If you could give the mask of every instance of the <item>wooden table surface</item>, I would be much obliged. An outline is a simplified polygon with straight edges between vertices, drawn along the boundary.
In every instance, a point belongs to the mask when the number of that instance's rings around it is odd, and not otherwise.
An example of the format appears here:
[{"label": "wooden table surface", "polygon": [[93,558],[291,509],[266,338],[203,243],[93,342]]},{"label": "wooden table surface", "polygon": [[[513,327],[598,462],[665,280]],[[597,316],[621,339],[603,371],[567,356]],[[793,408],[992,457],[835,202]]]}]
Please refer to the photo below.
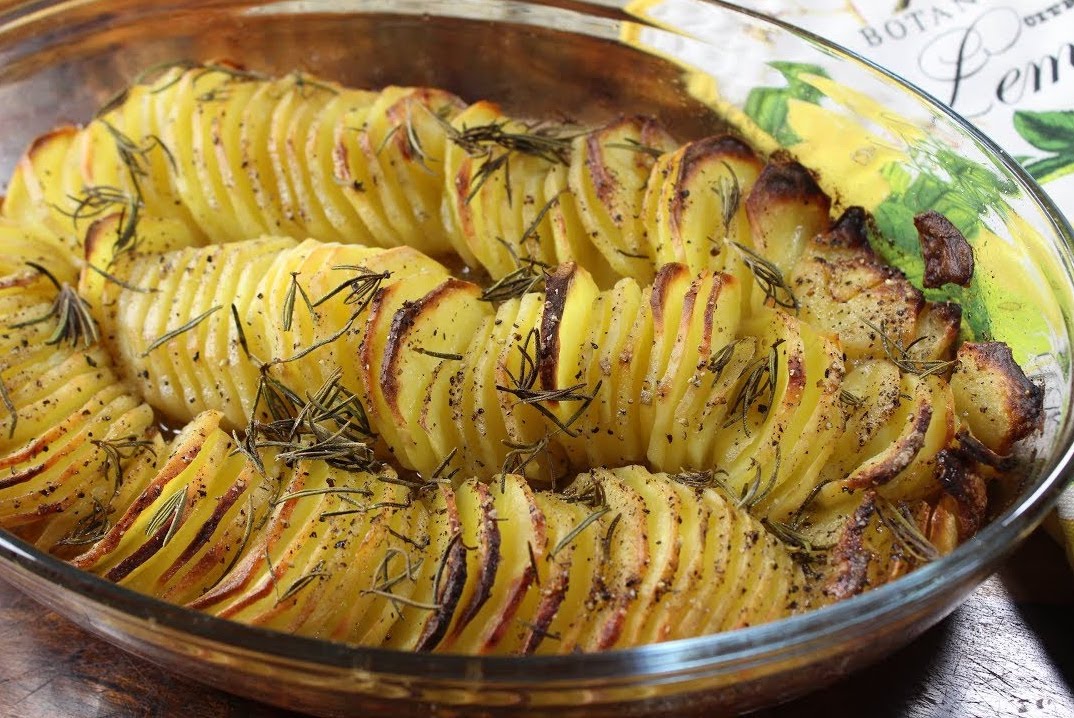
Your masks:
[{"label": "wooden table surface", "polygon": [[[994,716],[1074,718],[1074,580],[1060,550],[1045,536],[1036,536],[954,614],[900,653],[823,691],[783,707],[756,714],[764,718],[868,716],[899,718],[990,718]],[[296,715],[222,693],[181,679],[89,635],[0,582],[0,715],[4,718],[90,718],[150,716],[283,718]]]}]

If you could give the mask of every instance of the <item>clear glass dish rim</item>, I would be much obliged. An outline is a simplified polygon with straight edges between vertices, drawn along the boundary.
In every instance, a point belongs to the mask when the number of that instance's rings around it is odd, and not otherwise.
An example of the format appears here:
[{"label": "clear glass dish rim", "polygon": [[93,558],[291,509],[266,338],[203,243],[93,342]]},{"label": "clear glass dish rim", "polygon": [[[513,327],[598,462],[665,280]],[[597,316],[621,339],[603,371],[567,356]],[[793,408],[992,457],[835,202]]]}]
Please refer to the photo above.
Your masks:
[{"label": "clear glass dish rim", "polygon": [[[689,679],[701,673],[713,675],[762,665],[777,657],[791,657],[809,652],[811,647],[840,645],[839,635],[852,639],[860,628],[910,615],[933,598],[990,567],[1032,531],[1050,511],[1065,486],[1064,476],[1074,455],[1074,421],[1070,417],[1074,396],[1068,401],[1067,422],[1059,431],[1056,447],[1064,447],[1029,492],[956,551],[897,580],[847,600],[783,620],[722,633],[600,653],[558,656],[477,656],[417,653],[350,645],[272,631],[217,618],[138,593],[77,569],[0,529],[0,560],[127,616],[212,643],[290,661],[369,674],[445,682],[541,687],[570,685],[589,687],[625,679]],[[970,123],[927,92],[852,51],[797,26],[723,0],[693,0],[767,23],[821,48],[838,59],[855,63],[914,95],[950,121],[1003,165],[1064,243],[1058,248],[1068,277],[1074,281],[1074,230],[1053,201],[1011,156]],[[66,0],[55,4],[31,0],[24,2],[0,2],[0,29],[62,12],[65,7],[93,5],[94,0]],[[570,4],[610,7],[606,0],[578,0]],[[153,9],[159,11],[177,8],[169,3]]]}]

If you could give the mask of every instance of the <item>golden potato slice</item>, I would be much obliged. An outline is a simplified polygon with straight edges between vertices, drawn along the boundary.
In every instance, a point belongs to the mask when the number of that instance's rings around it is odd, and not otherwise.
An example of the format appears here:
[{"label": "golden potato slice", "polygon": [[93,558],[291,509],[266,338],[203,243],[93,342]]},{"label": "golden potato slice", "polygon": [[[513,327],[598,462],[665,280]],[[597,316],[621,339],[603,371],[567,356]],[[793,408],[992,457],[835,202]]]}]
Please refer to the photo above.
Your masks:
[{"label": "golden potato slice", "polygon": [[[437,650],[452,651],[462,633],[490,598],[495,580],[501,563],[502,539],[493,495],[490,486],[475,479],[468,479],[455,490],[456,503],[459,511],[461,530],[460,540],[467,548],[467,580],[459,599],[458,607],[453,617],[452,624]],[[502,517],[509,521],[515,517]],[[504,570],[512,570],[505,565]]]},{"label": "golden potato slice", "polygon": [[1043,390],[1028,379],[1014,360],[1009,347],[1001,342],[966,342],[959,347],[950,384],[958,420],[968,426],[973,436],[998,455],[1007,455],[1015,442],[1028,436],[1040,425],[1042,414]]},{"label": "golden potato slice", "polygon": [[[489,508],[499,528],[498,561],[487,600],[462,624],[458,638],[446,649],[466,653],[486,653],[496,651],[500,643],[517,631],[516,618],[528,619],[518,612],[538,577],[531,559],[533,548],[544,544],[540,510],[526,481],[517,475],[506,475],[488,488],[493,502]],[[480,580],[487,579],[484,572]]]},{"label": "golden potato slice", "polygon": [[[593,243],[589,234],[583,225],[576,199],[570,191],[568,181],[568,166],[554,165],[546,174],[544,196],[548,204],[548,215],[557,264],[572,262],[587,269],[600,288],[608,288],[621,278],[619,273],[615,271]],[[548,235],[540,234],[543,239]]]},{"label": "golden potato slice", "polygon": [[809,171],[797,162],[776,160],[768,163],[761,172],[744,203],[752,232],[754,249],[771,262],[786,276],[799,260],[808,242],[829,228],[830,199],[820,188]]},{"label": "golden potato slice", "polygon": [[657,621],[662,602],[671,598],[671,592],[682,570],[681,559],[686,537],[682,530],[683,514],[688,510],[667,474],[651,474],[646,470],[636,466],[615,470],[617,474],[641,497],[646,507],[646,534],[648,542],[649,565],[648,570],[633,587],[637,594],[636,602],[627,615],[614,645],[624,647],[644,643],[645,627]]},{"label": "golden potato slice", "polygon": [[400,602],[399,617],[386,636],[384,646],[406,650],[431,650],[437,646],[449,627],[467,579],[466,549],[461,542],[461,524],[453,492],[447,486],[439,485],[427,504],[431,518],[427,542],[422,552],[426,558],[419,569],[414,571],[414,590],[409,599]]},{"label": "golden potato slice", "polygon": [[644,209],[651,255],[658,265],[673,262],[683,263],[696,272],[706,268],[721,270],[726,266],[726,241],[748,245],[752,244],[744,202],[762,169],[762,164],[750,147],[732,136],[715,136],[686,144],[674,152],[660,156],[654,165],[644,201]]},{"label": "golden potato slice", "polygon": [[642,223],[642,203],[655,161],[653,154],[671,150],[675,142],[655,119],[640,117],[627,117],[574,139],[570,161],[569,182],[585,230],[610,266],[621,276],[630,276],[645,284],[652,281],[655,262],[648,254],[647,228]]}]

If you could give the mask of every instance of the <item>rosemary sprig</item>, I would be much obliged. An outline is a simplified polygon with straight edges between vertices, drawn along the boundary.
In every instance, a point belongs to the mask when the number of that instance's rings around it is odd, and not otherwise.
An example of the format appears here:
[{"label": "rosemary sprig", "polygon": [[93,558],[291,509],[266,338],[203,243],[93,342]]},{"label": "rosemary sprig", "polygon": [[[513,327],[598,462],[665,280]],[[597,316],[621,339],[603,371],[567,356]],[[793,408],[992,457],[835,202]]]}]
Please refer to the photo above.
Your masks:
[{"label": "rosemary sprig", "polygon": [[451,555],[456,544],[461,544],[465,550],[465,544],[462,544],[462,535],[460,531],[455,531],[447,543],[441,556],[438,566],[434,575],[432,594],[438,609],[442,606],[442,587],[441,583],[445,572],[450,561]]},{"label": "rosemary sprig", "polygon": [[510,152],[539,157],[553,164],[569,165],[573,135],[563,135],[561,129],[553,126],[532,125],[523,127],[521,131],[512,131],[507,129],[510,120],[495,121],[487,124],[467,127],[460,130],[435,114],[447,133],[449,140],[461,148],[471,157],[488,157],[494,147]]},{"label": "rosemary sprig", "polygon": [[485,183],[500,169],[504,170],[509,205],[511,203],[510,156],[515,153],[539,157],[552,164],[569,164],[573,136],[563,134],[560,128],[538,125],[524,126],[521,131],[507,130],[509,121],[505,120],[459,129],[439,115],[426,108],[439,123],[450,141],[458,146],[471,157],[480,159],[481,163],[473,175],[470,191],[466,199],[467,204],[475,197]]},{"label": "rosemary sprig", "polygon": [[544,282],[549,265],[532,258],[527,258],[519,261],[517,268],[499,279],[482,291],[478,300],[491,303],[499,303],[520,297],[530,292],[537,290],[538,286]]},{"label": "rosemary sprig", "polygon": [[277,358],[272,360],[270,364],[284,364],[300,360],[317,350],[333,343],[350,331],[358,315],[355,314],[350,317],[346,323],[333,333],[322,339],[315,342],[299,351],[295,354],[284,358]]},{"label": "rosemary sprig", "polygon": [[332,95],[338,95],[339,91],[335,88],[327,84],[318,81],[310,77],[299,71],[296,70],[291,73],[290,77],[295,88],[298,90],[300,97],[306,99],[313,95],[316,91],[326,92]]},{"label": "rosemary sprig", "polygon": [[763,472],[759,463],[754,462],[755,477],[743,487],[736,502],[738,507],[750,511],[764,501],[775,487],[777,482],[781,461],[780,447],[777,445],[775,454],[774,465],[767,483],[762,486],[763,480]]},{"label": "rosemary sprig", "polygon": [[429,546],[430,539],[426,534],[424,542],[420,542],[396,530],[389,526],[386,527],[387,532],[399,540],[416,548],[417,550],[422,551]]},{"label": "rosemary sprig", "polygon": [[[405,580],[415,581],[418,576],[418,572],[425,559],[420,556],[416,561],[412,561],[409,555],[402,549],[391,547],[386,550],[384,557],[373,573],[375,581],[378,576],[382,577],[379,583],[375,583],[371,588],[361,593],[378,593],[378,595],[395,596],[390,593],[392,588]],[[404,562],[404,571],[393,577],[390,572],[390,564],[397,556],[402,558]]]},{"label": "rosemary sprig", "polygon": [[177,491],[162,503],[150,521],[145,531],[146,536],[154,536],[164,525],[168,527],[163,540],[162,547],[167,545],[173,537],[181,524],[183,513],[188,498],[189,484],[180,491]]},{"label": "rosemary sprig", "polygon": [[111,522],[108,517],[109,507],[93,497],[93,507],[90,513],[80,519],[64,537],[57,541],[57,545],[68,546],[80,546],[95,543],[105,535],[111,527]]},{"label": "rosemary sprig", "polygon": [[[232,302],[230,308],[232,320],[236,331],[239,344],[247,358],[252,361],[255,361],[249,347],[246,335],[242,325],[237,306]],[[256,363],[260,365],[263,363],[256,359]]]},{"label": "rosemary sprig", "polygon": [[896,506],[882,497],[878,497],[875,507],[878,518],[891,532],[893,537],[898,543],[911,557],[920,562],[930,562],[939,558],[939,553],[935,547],[923,534],[904,506]]},{"label": "rosemary sprig", "polygon": [[376,459],[373,451],[365,441],[357,441],[345,435],[351,427],[347,424],[332,432],[314,422],[308,423],[310,439],[304,442],[264,440],[259,446],[275,446],[285,449],[278,454],[278,459],[290,463],[306,459],[323,461],[334,467],[354,473],[377,471],[381,465]]},{"label": "rosemary sprig", "polygon": [[591,481],[585,485],[585,487],[580,489],[572,485],[563,496],[563,500],[569,503],[581,503],[592,509],[598,509],[608,504],[608,500],[605,494],[604,485],[597,481]]},{"label": "rosemary sprig", "polygon": [[89,305],[77,292],[74,288],[66,283],[60,283],[48,269],[34,262],[26,262],[34,269],[48,278],[58,291],[57,295],[48,311],[40,317],[12,325],[11,328],[21,328],[35,325],[56,318],[57,324],[53,332],[45,341],[46,345],[54,345],[66,342],[76,348],[81,342],[86,349],[96,343],[99,338],[98,328],[90,312]]},{"label": "rosemary sprig", "polygon": [[606,495],[603,486],[600,482],[590,480],[582,490],[572,487],[561,497],[568,503],[575,504],[582,504],[594,509],[607,505]]},{"label": "rosemary sprig", "polygon": [[413,122],[412,105],[414,100],[407,100],[405,107],[405,116],[403,122],[395,125],[388,131],[375,152],[378,157],[386,147],[391,139],[400,132],[403,132],[406,143],[406,154],[417,159],[419,165],[426,173],[433,173],[427,163],[430,159],[424,148]]},{"label": "rosemary sprig", "polygon": [[953,361],[935,360],[912,355],[911,350],[919,343],[926,340],[927,336],[920,336],[915,339],[905,346],[898,340],[888,334],[883,326],[883,321],[879,326],[861,317],[861,321],[880,337],[883,349],[889,360],[897,366],[902,372],[925,377],[944,373],[957,362]]},{"label": "rosemary sprig", "polygon": [[307,293],[298,281],[299,272],[291,272],[291,281],[287,292],[285,296],[283,311],[283,329],[290,332],[293,322],[294,310],[297,296],[300,295],[311,317],[316,316],[314,306]]},{"label": "rosemary sprig", "polygon": [[498,391],[509,394],[517,398],[520,403],[531,405],[554,424],[558,431],[576,438],[579,433],[570,427],[580,416],[579,412],[565,423],[542,403],[545,402],[582,402],[583,412],[594,399],[601,386],[599,381],[591,394],[584,393],[585,384],[581,383],[565,388],[550,390],[541,390],[536,388],[539,377],[540,353],[541,343],[539,329],[534,327],[528,333],[523,343],[515,345],[520,354],[519,373],[517,377],[508,369],[504,369],[510,381],[510,386],[495,385]]},{"label": "rosemary sprig", "polygon": [[736,346],[740,343],[749,340],[739,339],[729,343],[713,354],[706,365],[706,369],[714,375],[713,386],[718,382],[723,372],[733,359]]},{"label": "rosemary sprig", "polygon": [[422,602],[395,594],[391,592],[375,588],[369,588],[362,591],[363,593],[382,597],[388,599],[395,605],[398,611],[400,605],[422,610],[437,611],[442,608],[441,604]]},{"label": "rosemary sprig", "polygon": [[313,581],[320,577],[327,577],[330,575],[325,569],[324,561],[319,561],[311,571],[301,576],[297,579],[286,589],[282,595],[278,595],[277,605],[292,598]]},{"label": "rosemary sprig", "polygon": [[347,279],[311,305],[315,308],[320,306],[335,296],[346,291],[347,295],[344,300],[345,305],[355,307],[352,311],[356,314],[360,314],[370,303],[382,285],[391,275],[391,271],[377,273],[358,265],[336,265],[331,268],[338,271],[352,271],[356,273],[354,277]]},{"label": "rosemary sprig", "polygon": [[145,359],[150,353],[177,337],[194,328],[214,313],[222,308],[221,305],[216,305],[178,328],[169,331],[152,342],[148,347],[141,355]]},{"label": "rosemary sprig", "polygon": [[[554,195],[545,203],[525,230],[520,239],[519,244],[524,245],[526,241],[532,237],[539,238],[538,232],[540,225],[551,209],[559,203],[562,196],[570,190],[562,189]],[[519,257],[515,256],[516,265]],[[509,245],[508,249],[511,249]]]},{"label": "rosemary sprig", "polygon": [[[257,456],[260,448],[271,447],[281,449],[276,459],[291,463],[305,459],[322,460],[332,466],[346,471],[376,473],[382,468],[367,441],[374,436],[359,398],[341,385],[341,370],[337,369],[315,393],[305,399],[268,373],[268,366],[263,368],[253,408],[255,415],[263,402],[272,421],[265,423],[251,419],[243,451]],[[403,480],[391,480],[399,484]]]},{"label": "rosemary sprig", "polygon": [[262,477],[267,477],[266,471],[263,460],[256,446],[255,441],[256,437],[252,434],[248,433],[244,437],[240,437],[237,432],[232,432],[232,439],[235,447],[229,455],[233,455],[241,453]]},{"label": "rosemary sprig", "polygon": [[[202,66],[201,70],[193,76],[191,82],[194,87],[203,78],[213,74],[222,74],[226,76],[226,83],[236,82],[241,83],[268,79],[266,75],[228,64],[207,64]],[[225,84],[211,89],[194,98],[200,102],[224,101],[231,95]]]},{"label": "rosemary sprig", "polygon": [[790,525],[797,526],[801,521],[801,519],[809,505],[817,498],[822,490],[828,485],[841,480],[846,477],[839,478],[830,478],[821,481],[812,488],[809,493],[791,517]]},{"label": "rosemary sprig", "polygon": [[527,466],[535,460],[541,452],[548,448],[551,437],[547,434],[533,442],[522,443],[505,440],[502,442],[509,450],[501,467],[501,493],[505,492],[505,483],[507,474],[522,474]]},{"label": "rosemary sprig", "polygon": [[137,228],[144,205],[141,180],[149,175],[149,153],[156,149],[163,152],[174,171],[176,167],[174,156],[158,135],[148,135],[139,144],[112,124],[102,119],[102,123],[114,142],[120,161],[126,170],[132,192],[109,186],[86,188],[81,198],[71,198],[78,203],[70,215],[76,225],[82,219],[97,216],[117,205],[120,209],[115,246],[115,257],[134,247],[137,240]]},{"label": "rosemary sprig", "polygon": [[173,170],[177,168],[174,156],[160,137],[154,134],[147,135],[141,143],[137,143],[131,138],[106,120],[99,120],[107,130],[114,142],[121,161],[128,171],[132,178],[148,176],[149,154],[153,149],[160,149],[168,160]]},{"label": "rosemary sprig", "polygon": [[135,456],[143,451],[147,450],[155,456],[155,452],[153,448],[153,442],[149,440],[139,439],[133,434],[123,438],[110,440],[104,439],[90,441],[105,453],[104,474],[111,474],[113,487],[117,488],[122,485],[123,478],[122,471],[122,462]]},{"label": "rosemary sprig", "polygon": [[618,513],[612,520],[609,525],[602,540],[602,554],[606,556],[610,555],[614,534],[622,518],[622,513]]},{"label": "rosemary sprig", "polygon": [[737,242],[733,241],[729,243],[739,251],[745,264],[754,276],[756,282],[765,294],[766,301],[771,301],[774,305],[798,311],[800,304],[793,292],[786,282],[781,272],[777,266],[753,250]]},{"label": "rosemary sprig", "polygon": [[740,419],[745,436],[750,437],[748,419],[750,410],[761,396],[767,392],[767,403],[758,405],[758,410],[765,414],[774,404],[778,378],[778,348],[785,340],[779,339],[771,346],[768,358],[756,360],[744,370],[746,378],[740,389],[724,423],[722,428],[730,428]]},{"label": "rosemary sprig", "polygon": [[771,534],[783,543],[794,548],[799,549],[805,553],[810,554],[824,550],[824,548],[817,546],[792,522],[783,522],[763,518],[761,522]]}]

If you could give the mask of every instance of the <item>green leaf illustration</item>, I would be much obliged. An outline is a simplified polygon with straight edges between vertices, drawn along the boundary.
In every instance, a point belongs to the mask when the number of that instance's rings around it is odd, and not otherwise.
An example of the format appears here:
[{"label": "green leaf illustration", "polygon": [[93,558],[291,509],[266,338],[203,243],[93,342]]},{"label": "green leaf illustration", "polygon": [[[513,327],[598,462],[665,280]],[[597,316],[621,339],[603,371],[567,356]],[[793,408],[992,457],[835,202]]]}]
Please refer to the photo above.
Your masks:
[{"label": "green leaf illustration", "polygon": [[1035,148],[1053,153],[1051,156],[1038,159],[1024,158],[1020,159],[1027,171],[1041,183],[1049,182],[1074,172],[1074,111],[1055,111],[1043,112],[1017,111],[1012,122],[1019,135]]},{"label": "green leaf illustration", "polygon": [[1056,155],[1045,159],[1029,162],[1024,164],[1025,169],[1039,182],[1043,184],[1053,181],[1068,174],[1074,173],[1074,155]]},{"label": "green leaf illustration", "polygon": [[1014,115],[1013,123],[1016,130],[1023,139],[1036,148],[1044,151],[1063,154],[1074,154],[1074,111],[1059,111],[1043,112],[1017,111]]},{"label": "green leaf illustration", "polygon": [[797,144],[801,140],[787,124],[788,100],[792,98],[818,105],[824,95],[813,86],[801,79],[801,75],[808,74],[828,77],[826,71],[818,65],[778,61],[768,63],[773,68],[780,72],[787,81],[787,85],[783,87],[759,87],[752,89],[747,98],[744,109],[745,113],[763,130],[785,147]]}]

